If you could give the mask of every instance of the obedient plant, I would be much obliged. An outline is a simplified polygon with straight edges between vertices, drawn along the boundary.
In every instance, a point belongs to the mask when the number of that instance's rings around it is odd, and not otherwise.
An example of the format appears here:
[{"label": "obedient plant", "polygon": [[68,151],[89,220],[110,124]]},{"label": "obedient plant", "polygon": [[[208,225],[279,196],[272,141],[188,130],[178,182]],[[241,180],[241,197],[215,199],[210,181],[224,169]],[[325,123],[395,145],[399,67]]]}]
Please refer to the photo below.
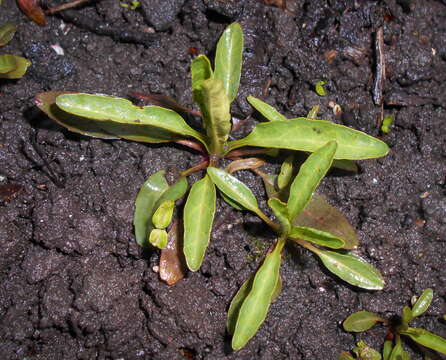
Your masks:
[{"label": "obedient plant", "polygon": [[[421,328],[414,328],[409,326],[410,322],[414,319],[424,314],[429,307],[433,298],[433,289],[425,289],[419,297],[413,297],[411,300],[412,307],[405,306],[400,317],[389,319],[385,319],[377,314],[366,311],[360,311],[352,314],[345,319],[343,323],[344,330],[351,332],[361,332],[369,330],[378,323],[382,323],[389,327],[389,332],[383,345],[382,355],[377,351],[369,347],[360,341],[357,348],[352,351],[358,356],[357,359],[378,360],[410,360],[409,353],[404,350],[402,343],[401,336],[407,337],[417,344],[420,350],[424,355],[424,359],[437,359],[428,348],[442,354],[446,354],[446,339]],[[343,352],[338,359],[342,360],[352,360],[354,359],[349,353]],[[369,354],[366,358],[364,354]]]},{"label": "obedient plant", "polygon": [[[179,254],[175,240],[181,221],[173,220],[175,203],[188,194],[182,212],[183,233],[183,252],[188,268],[192,271],[199,270],[209,243],[216,206],[217,189],[220,196],[235,209],[253,212],[277,233],[277,239],[258,269],[242,286],[232,301],[228,316],[228,330],[233,336],[232,347],[237,350],[243,347],[256,332],[266,317],[270,304],[280,292],[281,281],[279,276],[282,253],[288,240],[303,246],[318,256],[327,269],[350,284],[367,289],[382,289],[384,282],[379,272],[364,260],[348,251],[358,246],[356,235],[343,216],[320,196],[312,194],[331,166],[351,166],[344,161],[382,157],[388,153],[388,145],[359,131],[327,121],[314,119],[316,110],[307,117],[288,119],[268,104],[254,97],[248,97],[248,102],[269,121],[257,124],[251,133],[242,139],[230,140],[231,122],[230,106],[237,94],[241,75],[243,44],[243,33],[239,23],[233,23],[224,32],[217,45],[214,69],[206,55],[198,55],[192,62],[191,69],[193,98],[201,111],[187,109],[176,104],[172,99],[158,95],[142,96],[165,106],[136,106],[126,99],[108,96],[55,91],[38,94],[35,103],[51,118],[71,131],[100,138],[121,138],[149,143],[176,142],[207,154],[204,161],[184,171],[174,181],[166,179],[166,173],[163,169],[147,178],[136,198],[134,221],[136,241],[142,246],[153,246],[161,248],[160,272],[180,272],[176,279],[170,279],[171,284],[182,276],[177,262]],[[250,169],[263,178],[269,199],[268,204],[276,220],[272,219],[260,209],[257,200],[249,188],[232,174],[242,169]],[[285,160],[278,175],[265,174],[258,168],[266,162],[259,158],[244,158],[253,154],[273,155],[279,149],[286,149],[290,155]],[[178,112],[201,116],[204,133],[191,128]],[[296,150],[311,153],[295,176],[293,155]],[[188,175],[206,169],[202,178],[189,187]],[[222,168],[223,159],[232,160],[226,167]],[[170,260],[171,268],[165,269]]]}]

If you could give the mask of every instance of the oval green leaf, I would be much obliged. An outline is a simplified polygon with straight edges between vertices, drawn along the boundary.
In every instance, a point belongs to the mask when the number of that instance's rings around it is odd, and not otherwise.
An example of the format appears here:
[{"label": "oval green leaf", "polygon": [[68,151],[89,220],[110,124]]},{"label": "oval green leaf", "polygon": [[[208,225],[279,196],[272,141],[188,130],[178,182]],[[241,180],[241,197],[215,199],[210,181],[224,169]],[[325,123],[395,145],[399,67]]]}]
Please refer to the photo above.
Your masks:
[{"label": "oval green leaf", "polygon": [[326,247],[334,249],[340,249],[345,248],[345,241],[342,239],[330,233],[322,231],[309,227],[292,226],[289,234],[289,238],[294,239],[302,239],[315,244]]},{"label": "oval green leaf", "polygon": [[209,241],[215,212],[216,202],[216,193],[215,186],[207,174],[204,178],[196,182],[192,187],[186,202],[184,209],[184,247],[183,249],[188,267],[192,271],[197,271],[200,267],[204,257]]},{"label": "oval green leaf", "polygon": [[354,228],[350,225],[346,217],[341,212],[331,205],[328,202],[322,195],[314,194],[310,202],[298,216],[293,220],[293,225],[298,226],[314,228],[321,231],[331,234],[341,239],[345,242],[344,249],[352,249],[357,247],[359,242]]},{"label": "oval green leaf", "polygon": [[333,160],[334,153],[336,152],[337,146],[336,141],[330,141],[319,149],[310,155],[300,168],[299,172],[291,185],[289,198],[288,201],[288,208],[290,219],[291,221],[299,214],[300,214],[310,201],[313,193],[330,168]]},{"label": "oval green leaf", "polygon": [[4,46],[12,40],[16,31],[16,26],[11,24],[7,24],[0,27],[0,46]]},{"label": "oval green leaf", "polygon": [[240,309],[244,301],[250,292],[251,290],[255,275],[254,273],[243,283],[232,300],[228,312],[226,325],[228,331],[232,336],[234,333]]},{"label": "oval green leaf", "polygon": [[412,313],[413,317],[416,317],[421,315],[424,314],[429,307],[432,301],[433,297],[433,290],[429,288],[425,289],[421,295],[415,303],[412,308]]},{"label": "oval green leaf", "polygon": [[252,96],[248,96],[247,99],[250,104],[264,117],[269,121],[283,121],[287,120],[287,118],[276,110],[275,108],[259,99]]},{"label": "oval green leaf", "polygon": [[378,270],[364,260],[357,256],[350,253],[344,254],[331,251],[319,250],[316,253],[319,257],[327,269],[343,280],[355,286],[366,289],[373,290],[382,290],[385,284],[383,278]]},{"label": "oval green leaf", "polygon": [[360,311],[350,315],[344,320],[343,325],[344,330],[351,332],[362,332],[370,329],[377,323],[384,320],[376,314],[366,311]]},{"label": "oval green leaf", "polygon": [[251,289],[242,304],[240,308],[236,324],[232,341],[232,347],[235,351],[241,349],[255,334],[265,319],[273,297],[278,282],[280,269],[282,245],[278,244],[272,252],[266,256],[264,261],[258,270],[254,278]]},{"label": "oval green leaf", "polygon": [[152,222],[154,226],[158,229],[165,229],[170,223],[172,219],[175,203],[173,200],[166,200],[162,202],[161,202],[159,207],[156,210],[152,217]]},{"label": "oval green leaf", "polygon": [[393,348],[389,358],[389,360],[410,360],[410,357],[408,353],[403,349],[401,341],[398,336],[398,338],[394,347]]},{"label": "oval green leaf", "polygon": [[154,246],[160,249],[162,249],[166,248],[168,240],[168,235],[165,229],[152,229],[149,236],[149,242]]},{"label": "oval green leaf", "polygon": [[420,328],[409,328],[405,331],[401,331],[401,334],[408,336],[414,341],[421,345],[438,352],[442,354],[446,354],[446,339],[443,338],[424,329]]},{"label": "oval green leaf", "polygon": [[384,342],[383,349],[383,360],[389,360],[393,349],[393,343],[391,340],[387,340]]},{"label": "oval green leaf", "polygon": [[157,106],[146,106],[141,108],[132,104],[129,100],[110,96],[79,93],[75,94],[67,94],[61,95],[56,98],[56,103],[59,108],[66,112],[82,117],[100,121],[111,121],[120,124],[142,126],[149,126],[180,135],[194,137],[207,147],[207,142],[205,136],[191,128],[184,120],[181,116],[174,111]]},{"label": "oval green leaf", "polygon": [[258,210],[258,204],[256,198],[248,187],[238,179],[224,171],[224,170],[212,167],[208,167],[207,172],[210,177],[219,190],[223,193],[228,197],[248,210],[255,212],[259,211]]},{"label": "oval green leaf", "polygon": [[217,44],[215,60],[215,69],[214,76],[222,81],[225,91],[230,103],[234,100],[237,95],[241,74],[242,61],[243,45],[244,41],[243,36],[243,31],[239,23],[232,23],[224,31]]},{"label": "oval green leaf", "polygon": [[148,237],[149,229],[148,224],[154,212],[157,201],[168,187],[168,184],[164,177],[165,171],[161,170],[148,178],[140,189],[136,198],[135,204],[134,221],[133,221],[135,232],[136,241],[140,246],[144,246]]},{"label": "oval green leaf", "polygon": [[31,64],[31,61],[23,57],[9,54],[0,55],[0,78],[13,79],[17,79],[22,77],[26,73],[27,69]]},{"label": "oval green leaf", "polygon": [[340,125],[334,124],[330,121],[309,119],[305,118],[297,118],[286,121],[277,121],[257,124],[253,131],[246,137],[242,139],[229,142],[227,152],[243,146],[251,146],[275,148],[314,152],[329,141],[334,140],[338,143],[338,147],[334,157],[336,159],[344,159],[357,160],[382,157],[388,153],[389,149],[387,145],[383,142],[362,132]]},{"label": "oval green leaf", "polygon": [[401,325],[403,329],[407,328],[409,323],[413,318],[413,315],[410,307],[408,306],[404,306],[402,313],[402,323]]}]

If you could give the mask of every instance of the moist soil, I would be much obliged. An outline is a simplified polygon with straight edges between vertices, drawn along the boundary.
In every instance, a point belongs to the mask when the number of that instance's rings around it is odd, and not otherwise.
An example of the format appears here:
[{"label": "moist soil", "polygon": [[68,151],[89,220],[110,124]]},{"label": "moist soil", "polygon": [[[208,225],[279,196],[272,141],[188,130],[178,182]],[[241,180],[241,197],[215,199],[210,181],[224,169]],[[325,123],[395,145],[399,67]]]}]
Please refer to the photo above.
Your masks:
[{"label": "moist soil", "polygon": [[[47,18],[47,26],[41,27],[27,19],[12,0],[5,0],[0,7],[0,24],[13,23],[19,27],[15,37],[1,52],[25,56],[33,62],[27,74],[20,80],[0,80],[0,340],[0,359],[337,359],[339,352],[351,349],[360,338],[380,349],[387,331],[379,326],[364,334],[355,335],[342,331],[341,320],[361,308],[389,317],[399,314],[412,296],[431,286],[436,294],[428,312],[413,324],[446,337],[445,315],[446,277],[445,267],[446,215],[445,184],[446,156],[446,5],[444,1],[287,0],[279,1],[141,0],[141,9],[133,10],[121,6],[118,0],[100,0]],[[189,64],[197,52],[213,56],[219,35],[232,20],[241,22],[245,36],[244,60],[240,91],[232,112],[244,121],[236,136],[249,132],[258,119],[246,101],[247,94],[260,97],[289,117],[304,116],[313,105],[320,105],[319,117],[362,130],[387,142],[392,150],[385,158],[358,162],[359,173],[329,174],[318,190],[346,215],[358,232],[361,244],[356,252],[379,268],[386,280],[384,291],[364,291],[347,285],[324,270],[313,254],[294,246],[288,246],[281,271],[283,291],[271,307],[267,319],[255,337],[239,352],[231,351],[225,320],[229,303],[243,281],[255,270],[275,236],[254,216],[232,209],[220,199],[211,241],[202,268],[171,287],[162,282],[155,271],[160,257],[157,251],[141,249],[135,242],[132,224],[135,195],[147,176],[163,168],[183,170],[200,162],[200,156],[180,146],[143,144],[120,140],[101,140],[73,134],[53,123],[33,105],[34,95],[45,90],[66,90],[126,96],[135,91],[168,95],[192,107]],[[382,107],[374,83],[380,54],[386,65]],[[261,181],[247,171],[236,175],[249,185],[259,199],[266,199]],[[379,123],[383,115],[395,116],[390,133],[381,133]],[[315,94],[314,83],[326,79],[326,97]],[[414,360],[423,356],[412,343],[405,343]],[[382,54],[376,49],[377,33],[383,28]],[[332,104],[340,104],[343,113],[333,114]],[[280,160],[272,160],[271,170],[276,168]],[[47,6],[61,5],[61,1],[50,1]]]}]

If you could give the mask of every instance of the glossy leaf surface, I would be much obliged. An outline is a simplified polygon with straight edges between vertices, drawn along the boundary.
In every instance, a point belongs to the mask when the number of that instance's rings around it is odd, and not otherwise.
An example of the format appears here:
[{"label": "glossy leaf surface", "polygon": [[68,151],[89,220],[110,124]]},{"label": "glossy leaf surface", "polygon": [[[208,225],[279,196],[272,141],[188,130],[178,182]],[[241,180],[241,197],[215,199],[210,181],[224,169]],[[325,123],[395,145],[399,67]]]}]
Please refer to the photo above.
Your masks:
[{"label": "glossy leaf surface", "polygon": [[180,135],[194,137],[206,146],[206,140],[204,136],[191,128],[183,119],[180,115],[171,110],[156,106],[146,106],[142,108],[134,105],[128,100],[110,96],[78,93],[76,94],[67,94],[61,95],[56,98],[56,103],[59,108],[66,112],[82,117],[100,121],[111,121],[120,124],[142,126],[149,126]]},{"label": "glossy leaf surface", "polygon": [[184,208],[184,249],[183,249],[188,267],[191,271],[197,271],[200,267],[204,257],[209,241],[215,212],[216,202],[216,193],[215,186],[208,175],[194,184],[191,189]]},{"label": "glossy leaf surface", "polygon": [[426,312],[426,311],[429,307],[432,301],[433,297],[433,290],[429,288],[424,290],[418,299],[415,303],[412,308],[412,313],[413,317],[416,317],[421,315]]},{"label": "glossy leaf surface", "polygon": [[334,249],[340,249],[345,248],[345,241],[342,239],[327,232],[322,231],[312,228],[308,227],[304,227],[292,226],[289,236],[292,239],[302,239],[309,242],[322,246]]},{"label": "glossy leaf surface", "polygon": [[17,79],[23,77],[31,63],[28,59],[18,56],[9,54],[0,55],[0,78],[13,79]]},{"label": "glossy leaf surface", "polygon": [[344,330],[351,332],[362,332],[368,330],[374,326],[374,325],[379,322],[383,319],[376,314],[366,311],[360,311],[354,313],[350,315],[344,320],[343,325]]},{"label": "glossy leaf surface", "polygon": [[385,284],[382,276],[377,269],[359,257],[352,254],[343,254],[331,251],[318,250],[317,254],[327,269],[343,280],[355,286],[366,289],[373,290],[381,290]]},{"label": "glossy leaf surface", "polygon": [[230,103],[234,100],[237,95],[240,81],[242,62],[243,42],[244,42],[242,29],[239,23],[232,23],[224,31],[217,44],[215,60],[215,69],[214,76],[222,81],[225,91]]},{"label": "glossy leaf surface", "polygon": [[16,26],[11,24],[7,24],[0,27],[0,46],[3,46],[10,42],[14,36],[14,35],[16,31]]},{"label": "glossy leaf surface", "polygon": [[310,201],[313,193],[330,168],[337,145],[335,141],[331,141],[310,155],[300,168],[299,172],[291,185],[289,198],[287,203],[290,219],[291,221],[299,214],[300,214]]},{"label": "glossy leaf surface", "polygon": [[67,94],[67,92],[55,91],[39,93],[35,99],[35,104],[50,118],[60,125],[73,132],[88,136],[105,139],[115,139],[122,138],[135,141],[151,143],[159,143],[177,140],[180,136],[173,133],[153,126],[145,125],[122,124],[111,121],[97,121],[84,117],[74,115],[64,111],[56,105],[56,98],[62,94]]},{"label": "glossy leaf surface", "polygon": [[334,124],[330,121],[309,119],[305,118],[297,118],[286,121],[276,121],[257,124],[253,131],[246,137],[242,139],[229,142],[228,152],[242,146],[252,146],[287,149],[314,152],[329,141],[334,140],[337,142],[338,146],[334,159],[343,159],[358,160],[385,156],[389,150],[388,146],[383,142],[364,133],[341,125]]},{"label": "glossy leaf surface", "polygon": [[201,112],[203,116],[203,123],[210,141],[210,152],[219,155],[223,153],[224,146],[227,140],[231,127],[231,119],[229,102],[224,90],[222,82],[219,79],[212,78],[202,81],[197,90],[196,100],[200,106]]},{"label": "glossy leaf surface", "polygon": [[293,225],[298,226],[314,228],[321,231],[331,234],[341,239],[345,242],[344,249],[352,249],[358,246],[358,239],[355,230],[349,223],[346,217],[338,210],[327,202],[327,201],[322,195],[314,194],[311,201],[299,215],[293,220]]},{"label": "glossy leaf surface", "polygon": [[287,118],[276,110],[275,108],[259,99],[252,96],[248,96],[247,99],[250,104],[269,121],[283,121],[287,120]]},{"label": "glossy leaf surface", "polygon": [[424,329],[420,328],[408,328],[406,331],[402,331],[401,334],[408,336],[414,341],[421,345],[443,354],[446,354],[446,339],[443,338]]},{"label": "glossy leaf surface", "polygon": [[149,233],[148,224],[154,212],[157,201],[168,187],[168,184],[164,177],[165,171],[161,170],[150,176],[145,182],[139,191],[135,202],[134,225],[136,241],[141,246],[145,246]]},{"label": "glossy leaf surface", "polygon": [[266,256],[264,261],[258,270],[254,278],[251,289],[240,307],[239,313],[232,341],[232,347],[235,351],[241,349],[255,334],[265,319],[279,278],[279,274],[281,259],[282,246],[276,246],[274,250]]},{"label": "glossy leaf surface", "polygon": [[224,170],[212,167],[208,167],[207,172],[210,177],[219,190],[234,201],[242,206],[247,209],[254,212],[258,211],[258,205],[257,201],[255,197],[249,188],[239,180],[233,176],[224,171]]},{"label": "glossy leaf surface", "polygon": [[179,281],[184,277],[187,270],[181,244],[182,244],[181,237],[182,233],[181,228],[178,223],[178,221],[175,221],[168,233],[168,242],[167,247],[161,250],[159,266],[159,273],[161,280],[165,282],[169,285],[173,285]]}]

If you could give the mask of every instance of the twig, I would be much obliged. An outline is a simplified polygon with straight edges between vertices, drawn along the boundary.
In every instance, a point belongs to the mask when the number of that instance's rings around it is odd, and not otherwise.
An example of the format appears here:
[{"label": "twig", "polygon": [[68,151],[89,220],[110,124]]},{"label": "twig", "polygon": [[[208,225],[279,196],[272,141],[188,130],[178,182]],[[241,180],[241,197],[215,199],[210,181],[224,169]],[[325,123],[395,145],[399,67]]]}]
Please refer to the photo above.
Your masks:
[{"label": "twig", "polygon": [[373,91],[373,100],[375,104],[381,106],[381,116],[380,123],[382,122],[383,112],[383,94],[386,74],[385,67],[384,43],[383,38],[383,28],[381,27],[377,30],[375,42],[376,64],[376,70],[374,86]]},{"label": "twig", "polygon": [[44,13],[50,15],[67,9],[69,9],[75,7],[84,3],[86,3],[91,1],[93,0],[75,0],[73,1],[68,3],[62,4],[62,5],[47,9]]}]

